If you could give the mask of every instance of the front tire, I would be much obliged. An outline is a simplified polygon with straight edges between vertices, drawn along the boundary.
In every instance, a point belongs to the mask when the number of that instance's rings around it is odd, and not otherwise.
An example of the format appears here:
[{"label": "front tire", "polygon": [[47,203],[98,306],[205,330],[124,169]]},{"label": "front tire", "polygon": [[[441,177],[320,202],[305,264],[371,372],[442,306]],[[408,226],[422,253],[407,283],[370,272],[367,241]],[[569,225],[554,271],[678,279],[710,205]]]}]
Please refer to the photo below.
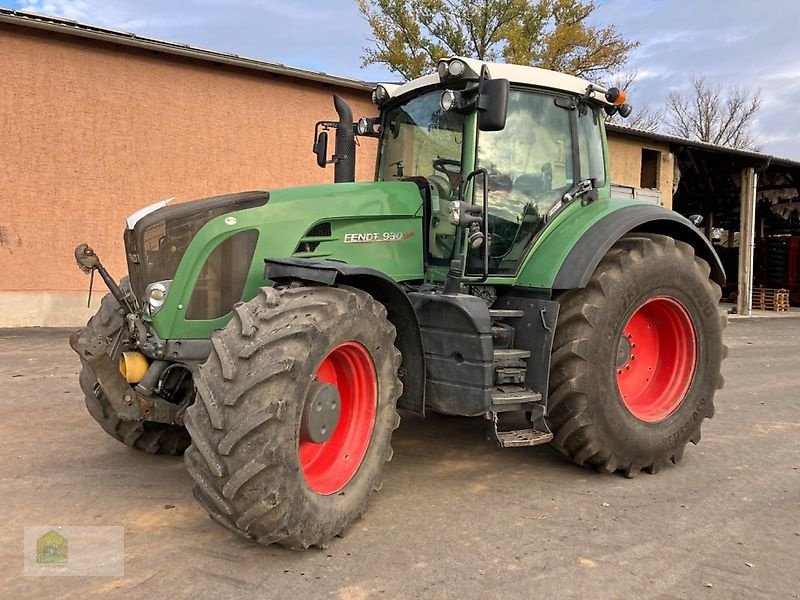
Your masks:
[{"label": "front tire", "polygon": [[662,235],[640,233],[626,235],[609,250],[585,288],[567,291],[557,298],[561,306],[552,352],[548,419],[554,434],[553,447],[578,464],[591,465],[605,472],[621,471],[633,478],[642,468],[654,473],[667,461],[680,462],[687,442],[699,443],[703,419],[713,417],[715,391],[723,385],[720,369],[726,350],[721,338],[726,319],[717,311],[721,292],[717,284],[709,280],[710,266],[695,255],[690,245]]},{"label": "front tire", "polygon": [[365,512],[369,496],[379,488],[383,466],[392,456],[390,438],[400,421],[395,406],[402,389],[397,373],[402,358],[394,345],[396,331],[386,317],[386,309],[365,292],[350,288],[292,286],[280,289],[263,287],[255,299],[235,306],[235,316],[225,329],[212,335],[214,349],[197,376],[198,401],[187,410],[186,423],[194,442],[185,455],[187,468],[194,479],[194,495],[214,520],[243,536],[263,544],[278,543],[293,549],[325,545]]}]

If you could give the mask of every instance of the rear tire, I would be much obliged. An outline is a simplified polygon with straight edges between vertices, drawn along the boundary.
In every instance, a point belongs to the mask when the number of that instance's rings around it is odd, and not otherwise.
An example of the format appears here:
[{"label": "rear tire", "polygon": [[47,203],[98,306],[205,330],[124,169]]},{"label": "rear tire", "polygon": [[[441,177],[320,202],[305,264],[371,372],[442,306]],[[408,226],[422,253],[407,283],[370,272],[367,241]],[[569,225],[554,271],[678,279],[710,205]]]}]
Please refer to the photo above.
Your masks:
[{"label": "rear tire", "polygon": [[642,233],[625,235],[604,257],[585,288],[567,291],[559,296],[560,312],[552,351],[548,421],[554,433],[553,447],[574,462],[608,472],[619,470],[633,478],[642,468],[654,473],[669,460],[678,464],[688,442],[699,443],[703,419],[714,416],[713,396],[722,385],[721,362],[727,352],[721,337],[727,319],[717,310],[721,292],[717,284],[709,280],[710,266],[695,255],[691,246],[666,236]]},{"label": "rear tire", "polygon": [[[238,534],[262,544],[277,543],[292,549],[325,546],[365,512],[369,496],[379,489],[383,466],[392,456],[390,438],[400,421],[395,407],[402,388],[397,373],[402,357],[394,345],[396,330],[387,319],[385,308],[364,291],[350,288],[292,286],[280,289],[263,287],[255,299],[235,306],[234,317],[225,329],[212,335],[214,349],[197,376],[198,401],[187,410],[186,423],[194,441],[184,457],[194,482],[194,495],[213,519]],[[306,407],[321,383],[336,387],[341,411],[327,442],[311,443],[302,432],[309,418]]]},{"label": "rear tire", "polygon": [[[84,393],[86,406],[90,414],[110,436],[132,448],[153,454],[160,454],[181,455],[189,445],[191,440],[185,428],[173,425],[150,422],[130,421],[122,421],[116,415],[111,405],[97,384],[97,380],[85,361],[81,359],[82,367],[79,377],[80,385]],[[119,304],[111,294],[107,294],[102,300],[99,310],[89,321],[82,335],[89,338],[98,337],[105,337],[113,341],[123,326],[123,320]],[[124,278],[120,284],[125,291],[129,290],[128,278]]]}]

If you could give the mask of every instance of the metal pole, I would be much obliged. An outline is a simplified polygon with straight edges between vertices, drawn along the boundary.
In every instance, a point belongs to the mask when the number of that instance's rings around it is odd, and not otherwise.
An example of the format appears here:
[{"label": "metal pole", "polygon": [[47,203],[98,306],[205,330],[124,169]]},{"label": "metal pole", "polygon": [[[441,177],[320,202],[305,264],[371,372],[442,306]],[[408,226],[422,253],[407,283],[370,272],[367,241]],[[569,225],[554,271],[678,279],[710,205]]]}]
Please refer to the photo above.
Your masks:
[{"label": "metal pole", "polygon": [[738,276],[738,286],[737,313],[744,316],[752,316],[753,261],[755,242],[755,217],[757,181],[758,177],[753,166],[742,169],[740,200],[740,226]]}]

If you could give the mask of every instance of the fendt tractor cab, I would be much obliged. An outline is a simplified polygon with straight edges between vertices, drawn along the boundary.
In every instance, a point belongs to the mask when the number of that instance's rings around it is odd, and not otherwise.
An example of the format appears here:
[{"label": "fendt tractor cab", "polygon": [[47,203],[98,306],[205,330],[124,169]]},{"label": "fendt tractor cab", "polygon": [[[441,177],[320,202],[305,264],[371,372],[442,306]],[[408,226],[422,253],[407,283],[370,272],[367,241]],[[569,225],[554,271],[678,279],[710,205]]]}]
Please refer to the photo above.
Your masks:
[{"label": "fendt tractor cab", "polygon": [[[97,270],[111,290],[95,317],[70,339],[83,364],[80,380],[90,413],[110,435],[132,447],[152,453],[184,454],[197,499],[214,519],[248,539],[296,548],[323,546],[363,514],[391,454],[390,437],[399,424],[398,408],[423,416],[427,411],[486,418],[489,435],[501,448],[547,443],[576,463],[631,476],[680,460],[687,442],[699,442],[702,420],[713,415],[713,396],[722,383],[723,326],[717,306],[724,274],[711,245],[685,217],[652,203],[611,197],[604,116],[631,112],[622,92],[542,69],[455,58],[439,61],[437,72],[399,86],[378,86],[372,95],[380,115],[355,122],[345,101],[334,97],[339,122],[318,122],[314,147],[320,166],[334,162],[335,184],[242,193],[143,209],[128,219],[125,240],[129,277],[116,284],[87,245],[76,248],[77,263],[87,272]],[[379,138],[375,182],[354,183],[355,135]],[[335,127],[335,151],[328,157],[328,132]]]}]

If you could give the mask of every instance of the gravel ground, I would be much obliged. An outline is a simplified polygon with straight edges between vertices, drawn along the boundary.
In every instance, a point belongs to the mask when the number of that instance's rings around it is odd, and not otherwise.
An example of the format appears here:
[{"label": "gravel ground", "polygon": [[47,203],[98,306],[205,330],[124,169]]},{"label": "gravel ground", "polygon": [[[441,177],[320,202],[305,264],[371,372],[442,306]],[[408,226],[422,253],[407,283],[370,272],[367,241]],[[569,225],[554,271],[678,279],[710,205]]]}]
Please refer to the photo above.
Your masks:
[{"label": "gravel ground", "polygon": [[[726,333],[731,355],[725,365],[726,387],[717,396],[717,416],[706,424],[701,445],[688,448],[682,465],[631,480],[618,475],[600,475],[565,462],[546,447],[499,450],[484,439],[481,419],[406,417],[394,438],[395,455],[387,470],[383,490],[373,500],[366,516],[327,549],[299,553],[248,543],[212,522],[192,498],[189,479],[179,458],[155,457],[130,450],[106,435],[86,413],[77,380],[78,361],[67,345],[67,330],[0,330],[0,449],[0,497],[5,516],[0,527],[0,597],[15,599],[107,596],[129,598],[474,598],[554,596],[561,598],[799,598],[800,589],[800,318],[732,320]],[[23,527],[36,525],[120,525],[125,527],[125,573],[123,577],[23,577]]]}]

